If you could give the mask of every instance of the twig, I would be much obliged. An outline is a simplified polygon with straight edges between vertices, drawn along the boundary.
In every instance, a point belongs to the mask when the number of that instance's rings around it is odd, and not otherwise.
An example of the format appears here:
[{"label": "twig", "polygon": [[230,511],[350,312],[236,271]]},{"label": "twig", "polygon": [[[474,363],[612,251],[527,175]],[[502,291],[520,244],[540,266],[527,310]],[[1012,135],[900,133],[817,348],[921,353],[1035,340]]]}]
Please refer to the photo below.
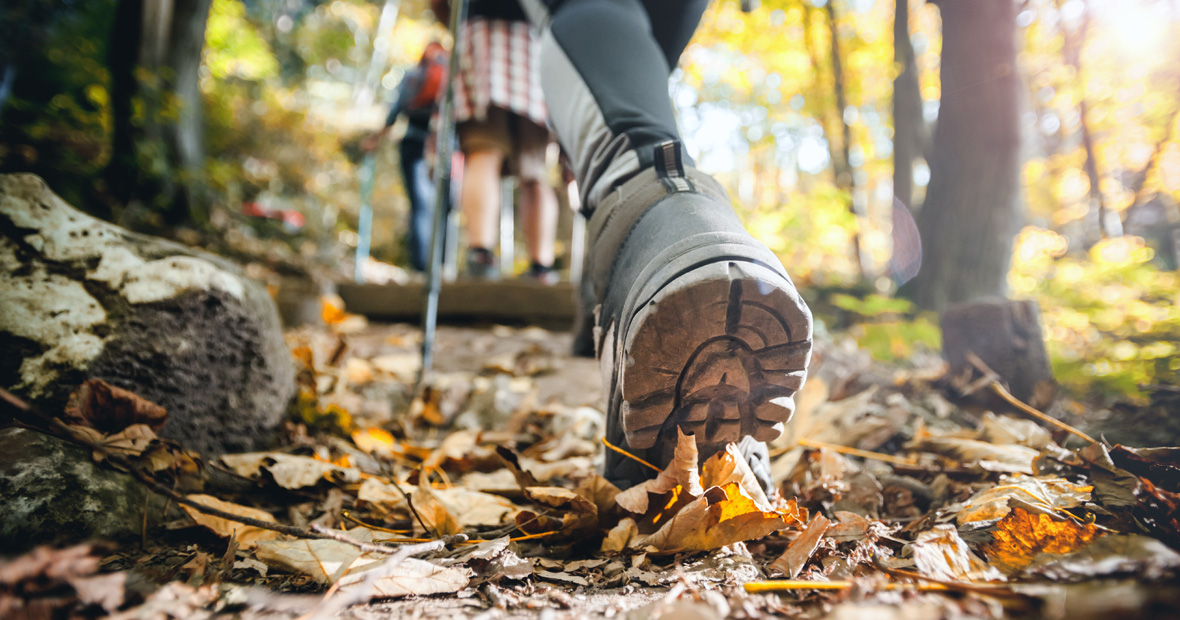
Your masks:
[{"label": "twig", "polygon": [[1061,421],[1051,417],[1041,412],[1013,396],[998,383],[994,382],[991,385],[991,389],[1004,400],[1022,412],[1043,422],[1050,425],[1079,437],[1090,444],[1097,443],[1097,441],[1085,433]]},{"label": "twig", "polygon": [[[424,532],[430,533],[431,529],[427,527],[419,514],[413,504],[409,494],[404,491],[396,480],[391,477],[391,481],[395,487],[403,497],[411,513],[420,526],[422,527]],[[419,475],[422,475],[421,470]]]},{"label": "twig", "polygon": [[902,465],[915,465],[914,461],[895,456],[845,446],[807,439],[799,439],[796,443],[801,446],[826,449],[829,449],[839,453],[892,463]]},{"label": "twig", "polygon": [[1090,444],[1097,443],[1095,439],[1083,432],[1061,421],[1047,415],[1018,399],[1005,389],[996,378],[996,374],[980,357],[969,351],[966,355],[966,360],[978,369],[978,370],[991,378],[988,387],[1002,399],[1023,413],[1051,426],[1079,437]]},{"label": "twig", "polygon": [[234,514],[210,507],[190,499],[163,485],[144,472],[124,455],[112,452],[104,447],[76,434],[59,419],[45,414],[29,405],[6,390],[0,387],[0,400],[14,412],[16,418],[33,430],[71,442],[103,455],[106,460],[124,470],[150,490],[175,502],[189,506],[201,513],[247,525],[302,538],[325,538],[324,536],[307,529],[270,522]]},{"label": "twig", "polygon": [[660,468],[612,444],[604,437],[601,440],[604,445],[608,448],[636,461],[641,464],[646,466],[657,472],[663,471]]},{"label": "twig", "polygon": [[[853,581],[833,581],[821,582],[797,580],[768,580],[756,582],[748,582],[744,584],[745,591],[751,593],[804,590],[844,590],[853,587]],[[926,584],[913,584],[889,583],[880,588],[884,590],[913,589],[921,591],[944,591],[949,590],[946,586],[934,583]]]},{"label": "twig", "polygon": [[319,524],[312,524],[311,529],[329,539],[334,540],[354,546],[363,552],[371,552],[392,555],[398,553],[400,549],[396,547],[391,547],[386,545],[366,543],[355,540],[348,536],[331,530]]}]

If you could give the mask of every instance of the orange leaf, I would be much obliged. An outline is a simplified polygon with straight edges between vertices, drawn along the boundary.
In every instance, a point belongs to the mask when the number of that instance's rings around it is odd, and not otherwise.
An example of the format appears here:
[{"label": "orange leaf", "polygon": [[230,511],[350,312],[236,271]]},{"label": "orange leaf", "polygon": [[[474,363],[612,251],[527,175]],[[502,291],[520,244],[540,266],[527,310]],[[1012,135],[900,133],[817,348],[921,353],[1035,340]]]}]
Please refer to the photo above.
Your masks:
[{"label": "orange leaf", "polygon": [[1031,564],[1039,553],[1068,554],[1084,546],[1099,535],[1095,524],[1080,525],[1070,520],[1059,520],[1044,514],[1034,514],[1018,507],[997,523],[993,533],[993,541],[984,545],[982,549],[993,566],[1008,574],[1015,574]]}]

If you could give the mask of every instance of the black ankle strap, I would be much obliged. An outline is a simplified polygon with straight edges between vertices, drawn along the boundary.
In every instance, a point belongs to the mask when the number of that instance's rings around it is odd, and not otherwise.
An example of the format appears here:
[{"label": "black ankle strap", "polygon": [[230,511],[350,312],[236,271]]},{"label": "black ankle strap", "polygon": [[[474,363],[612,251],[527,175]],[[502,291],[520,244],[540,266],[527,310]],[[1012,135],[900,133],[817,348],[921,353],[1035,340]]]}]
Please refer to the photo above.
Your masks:
[{"label": "black ankle strap", "polygon": [[691,191],[695,189],[692,183],[686,178],[682,150],[682,142],[669,140],[658,144],[653,147],[655,168],[658,176],[670,193]]}]

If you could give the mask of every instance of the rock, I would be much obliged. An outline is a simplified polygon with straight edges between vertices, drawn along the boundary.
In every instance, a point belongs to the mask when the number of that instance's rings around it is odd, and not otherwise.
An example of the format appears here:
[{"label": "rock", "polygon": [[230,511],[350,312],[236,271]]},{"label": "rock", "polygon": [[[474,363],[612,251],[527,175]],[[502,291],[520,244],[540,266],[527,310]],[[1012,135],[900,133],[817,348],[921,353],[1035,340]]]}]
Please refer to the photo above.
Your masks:
[{"label": "rock", "polygon": [[18,552],[40,544],[61,544],[75,542],[91,537],[118,539],[138,536],[144,524],[144,510],[148,510],[149,524],[159,522],[164,501],[153,494],[150,502],[145,504],[146,489],[127,474],[104,468],[94,462],[87,450],[59,439],[20,428],[0,429],[0,503],[4,508],[0,521],[0,548],[6,553]]},{"label": "rock", "polygon": [[0,384],[51,414],[60,412],[69,394],[86,379],[97,378],[131,391],[168,409],[168,420],[160,434],[207,455],[260,448],[272,435],[294,392],[294,365],[284,340],[275,306],[264,287],[244,276],[239,268],[226,260],[161,239],[135,234],[77,211],[51,192],[40,178],[26,174],[0,175],[0,308],[0,350],[7,352],[0,361]]}]

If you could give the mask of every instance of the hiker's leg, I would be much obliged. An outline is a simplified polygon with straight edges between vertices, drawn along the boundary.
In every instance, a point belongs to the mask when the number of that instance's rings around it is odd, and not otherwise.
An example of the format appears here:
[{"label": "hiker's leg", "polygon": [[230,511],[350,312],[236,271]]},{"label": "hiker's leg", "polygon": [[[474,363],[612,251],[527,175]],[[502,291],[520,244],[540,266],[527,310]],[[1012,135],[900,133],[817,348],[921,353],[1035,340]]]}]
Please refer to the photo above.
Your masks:
[{"label": "hiker's leg", "polygon": [[[587,207],[592,209],[611,188],[652,164],[651,146],[679,138],[667,84],[668,76],[692,34],[708,0],[566,0],[558,4],[556,12],[543,18],[548,24],[541,34],[541,61],[542,81],[552,124],[574,164],[575,173]],[[537,0],[525,0],[537,13]],[[651,14],[658,16],[654,24]]]},{"label": "hiker's leg", "polygon": [[[671,0],[566,0],[558,5],[542,35],[542,81],[558,135],[573,160],[591,216],[588,270],[598,303],[597,350],[608,381],[607,439],[660,466],[669,462],[681,432],[692,434],[703,457],[738,441],[764,486],[770,483],[764,442],[779,437],[793,410],[793,394],[801,387],[810,356],[811,316],[776,256],[746,232],[718,182],[691,167],[681,149],[667,89],[667,76],[698,20],[705,2],[676,3]],[[625,487],[651,476],[650,472],[611,451],[606,455],[606,476]]]},{"label": "hiker's leg", "polygon": [[415,270],[424,271],[427,263],[433,224],[432,218],[435,194],[434,185],[430,177],[428,164],[425,159],[425,144],[422,140],[403,139],[399,145],[402,173],[410,208],[408,243],[411,265]]},{"label": "hiker's leg", "polygon": [[490,249],[494,248],[498,237],[500,206],[500,189],[501,169],[504,157],[503,153],[494,149],[482,149],[464,152],[464,171],[460,202],[466,222],[468,245],[472,247]]},{"label": "hiker's leg", "polygon": [[506,113],[498,108],[489,108],[487,119],[461,123],[457,129],[461,149],[465,158],[460,204],[466,223],[469,250],[468,255],[468,266],[472,276],[495,276],[495,269],[491,256],[499,235],[500,201],[500,182],[505,158],[512,148]]},{"label": "hiker's leg", "polygon": [[548,171],[546,160],[549,137],[548,130],[518,117],[516,165],[521,187],[520,209],[523,227],[530,260],[532,266],[547,269],[552,268],[555,257],[554,250],[558,211],[556,196],[548,181]]}]

